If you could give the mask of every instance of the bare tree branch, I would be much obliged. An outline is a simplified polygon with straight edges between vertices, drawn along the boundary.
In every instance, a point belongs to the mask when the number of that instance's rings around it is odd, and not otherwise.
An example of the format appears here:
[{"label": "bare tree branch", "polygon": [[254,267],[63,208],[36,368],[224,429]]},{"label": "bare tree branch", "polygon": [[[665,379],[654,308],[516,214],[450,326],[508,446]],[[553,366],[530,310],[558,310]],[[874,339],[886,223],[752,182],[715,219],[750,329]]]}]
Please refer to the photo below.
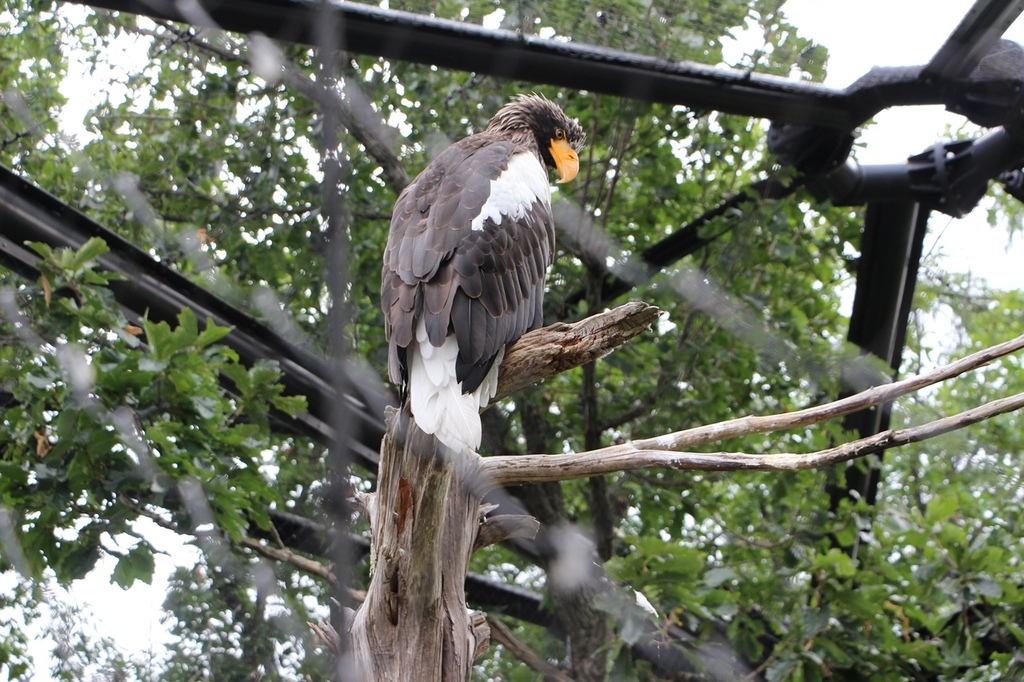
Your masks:
[{"label": "bare tree branch", "polygon": [[849,460],[883,450],[929,439],[1024,407],[1024,393],[1018,393],[951,416],[906,429],[889,430],[832,448],[805,454],[780,453],[763,455],[724,452],[712,453],[680,452],[661,449],[642,449],[634,442],[587,452],[556,455],[538,455],[489,457],[482,460],[481,467],[490,482],[497,485],[512,485],[576,479],[617,472],[653,468],[710,471],[791,471],[818,468]]},{"label": "bare tree branch", "polygon": [[650,468],[686,469],[716,471],[750,470],[777,471],[816,468],[866,455],[880,450],[924,440],[1024,407],[1024,394],[1003,398],[963,412],[907,429],[891,430],[825,450],[803,454],[692,453],[681,449],[731,438],[790,429],[818,423],[877,405],[978,368],[994,360],[1024,348],[1023,336],[983,350],[941,367],[891,384],[870,388],[853,396],[827,404],[785,414],[746,417],[582,453],[488,457],[481,462],[482,477],[495,486],[575,479],[614,472]]},{"label": "bare tree branch", "polygon": [[514,538],[523,538],[532,539],[536,537],[540,525],[537,519],[529,515],[507,514],[500,514],[485,518],[481,521],[473,548],[473,552],[484,547]]},{"label": "bare tree branch", "polygon": [[490,630],[491,640],[500,644],[506,649],[517,659],[536,672],[541,673],[545,682],[573,682],[571,678],[558,668],[542,658],[530,648],[516,637],[506,625],[498,619],[492,617],[487,619]]},{"label": "bare tree branch", "polygon": [[[303,571],[309,573],[325,580],[333,585],[336,581],[330,567],[283,548],[272,547],[250,537],[242,537],[241,544],[272,560],[290,564]],[[353,591],[352,595],[358,602],[359,593]]]},{"label": "bare tree branch", "polygon": [[611,310],[596,314],[573,324],[558,323],[526,333],[507,352],[500,368],[498,390],[491,404],[544,379],[600,358],[649,328],[661,313],[658,308],[642,302],[630,302]]},{"label": "bare tree branch", "polygon": [[632,444],[639,449],[678,450],[730,438],[802,427],[849,414],[881,404],[960,375],[1024,348],[1024,334],[1009,341],[990,347],[938,368],[895,382],[869,388],[852,396],[826,404],[784,414],[760,416],[748,416],[677,432],[659,437],[636,441]]}]

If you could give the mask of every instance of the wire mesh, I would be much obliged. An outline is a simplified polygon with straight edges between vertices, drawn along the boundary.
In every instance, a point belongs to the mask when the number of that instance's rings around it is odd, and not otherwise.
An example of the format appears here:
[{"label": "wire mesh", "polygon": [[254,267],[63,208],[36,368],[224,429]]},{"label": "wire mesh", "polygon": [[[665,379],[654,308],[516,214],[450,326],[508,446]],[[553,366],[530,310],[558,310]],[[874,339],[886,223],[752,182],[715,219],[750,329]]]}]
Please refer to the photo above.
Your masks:
[{"label": "wire mesh", "polygon": [[[49,610],[54,650],[40,656],[26,639],[5,646],[13,662],[39,655],[23,672],[63,679],[357,679],[338,636],[367,579],[367,527],[346,502],[374,490],[373,443],[382,429],[386,356],[376,294],[391,205],[398,191],[446,144],[478,130],[512,94],[542,88],[495,77],[504,64],[471,74],[347,51],[327,9],[318,10],[312,49],[292,43],[299,29],[288,24],[248,36],[225,32],[200,4],[179,4],[192,26],[63,4],[34,8],[10,0],[0,21],[21,43],[13,49],[0,114],[0,153],[5,164],[141,248],[153,261],[241,312],[237,318],[153,317],[139,304],[179,285],[155,285],[128,306],[102,266],[105,251],[84,240],[73,251],[34,250],[33,273],[5,271],[2,311],[7,402],[3,433],[0,556],[21,593],[3,604],[25,620]],[[622,442],[742,413],[791,410],[836,395],[843,371],[877,375],[878,368],[841,342],[853,268],[845,248],[859,243],[857,214],[764,189],[800,184],[764,152],[765,125],[742,116],[563,87],[542,89],[587,128],[590,141],[577,182],[555,194],[560,254],[548,277],[547,322],[582,318],[628,292],[668,311],[650,337],[603,360],[596,374],[570,373],[518,395],[486,414],[485,448],[494,454],[581,451],[588,442]],[[714,679],[763,678],[779,633],[736,636],[736,604],[723,588],[740,580],[727,548],[754,544],[748,529],[768,516],[777,535],[809,533],[822,517],[772,510],[773,496],[789,485],[821,503],[821,479],[723,479],[672,471],[490,492],[485,500],[504,513],[536,516],[541,533],[478,553],[468,585],[470,603],[515,624],[514,633],[553,667],[590,680],[631,656],[665,676],[702,671]],[[765,109],[783,112],[805,100],[794,120],[812,121],[812,103],[863,119],[865,111],[818,86],[799,84],[822,77],[824,52],[789,24],[779,2],[713,3],[688,10],[625,2],[605,6],[517,3],[404,6],[488,30],[500,26],[512,43],[535,39],[630,52],[640,65],[692,63],[693,76],[729,63],[743,79],[788,100]],[[38,589],[91,575],[125,586],[153,580],[164,589],[160,630],[145,653],[126,651],[57,592]],[[290,395],[288,352],[319,358],[326,428],[281,428],[322,396]],[[737,444],[753,451],[819,446],[840,433],[809,429]],[[512,679],[508,639],[475,666],[481,678]],[[240,356],[228,337],[268,341],[266,357]],[[744,495],[750,504],[730,511],[718,505]],[[589,400],[600,408],[586,417],[578,407]],[[544,610],[544,594],[565,610]],[[668,551],[672,569],[656,576]],[[742,48],[726,36],[744,31]]]}]

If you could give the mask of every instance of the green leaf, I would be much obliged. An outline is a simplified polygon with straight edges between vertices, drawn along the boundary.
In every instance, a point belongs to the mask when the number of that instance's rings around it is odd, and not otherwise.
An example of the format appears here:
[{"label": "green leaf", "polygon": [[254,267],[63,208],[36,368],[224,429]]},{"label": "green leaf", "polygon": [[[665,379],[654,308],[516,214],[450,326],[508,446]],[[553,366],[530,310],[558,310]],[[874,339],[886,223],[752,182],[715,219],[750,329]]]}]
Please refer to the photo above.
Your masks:
[{"label": "green leaf", "polygon": [[76,271],[80,270],[88,263],[103,254],[109,252],[109,248],[104,240],[98,237],[92,237],[76,251],[73,258],[69,264],[71,270]]},{"label": "green leaf", "polygon": [[126,278],[116,273],[100,273],[90,269],[83,272],[80,280],[90,285],[105,286],[112,281],[118,281]]},{"label": "green leaf", "polygon": [[240,364],[230,363],[221,367],[221,372],[230,379],[234,383],[237,390],[242,396],[248,396],[252,391],[252,381],[249,371]]},{"label": "green leaf", "polygon": [[1017,624],[1009,621],[1004,621],[1003,625],[1013,636],[1018,643],[1019,647],[1024,647],[1024,628]]},{"label": "green leaf", "polygon": [[308,410],[308,402],[306,396],[276,396],[273,400],[273,404],[276,408],[293,417]]},{"label": "green leaf", "polygon": [[29,241],[25,244],[47,261],[52,261],[53,257],[53,248],[49,245],[45,243],[32,241]]},{"label": "green leaf", "polygon": [[852,559],[845,552],[838,548],[831,548],[826,554],[818,556],[815,561],[816,566],[827,571],[833,575],[840,578],[851,578],[856,575],[857,569]]},{"label": "green leaf", "polygon": [[196,343],[199,348],[204,348],[221,340],[230,334],[233,328],[229,327],[222,327],[215,324],[212,318],[207,318],[206,325],[202,332],[199,335]]},{"label": "green leaf", "polygon": [[849,524],[835,530],[834,535],[839,546],[848,547],[852,546],[858,534],[857,527],[853,524]]},{"label": "green leaf", "polygon": [[925,512],[925,518],[928,523],[933,524],[946,520],[955,514],[959,509],[959,503],[957,497],[952,494],[943,494],[939,493],[932,497],[927,504]]},{"label": "green leaf", "polygon": [[970,585],[973,591],[980,596],[993,600],[997,600],[1003,597],[1003,591],[1000,585],[995,581],[986,577],[978,577],[971,581]]},{"label": "green leaf", "polygon": [[16,489],[21,486],[23,486],[28,482],[29,472],[19,464],[2,460],[0,460],[0,490],[5,489]]},{"label": "green leaf", "polygon": [[770,682],[782,682],[785,680],[796,679],[794,675],[799,674],[797,670],[798,661],[792,654],[778,659],[769,666],[765,673],[766,679]]},{"label": "green leaf", "polygon": [[730,582],[734,580],[738,577],[735,571],[729,567],[716,567],[705,572],[703,579],[705,584],[709,587],[716,588],[726,582]]},{"label": "green leaf", "polygon": [[99,558],[100,553],[98,545],[85,534],[81,534],[75,544],[55,557],[54,569],[60,581],[69,582],[83,578],[92,570]]},{"label": "green leaf", "polygon": [[966,543],[967,539],[965,529],[955,523],[943,523],[938,533],[939,540],[947,550],[956,551],[962,550]]},{"label": "green leaf", "polygon": [[116,584],[125,589],[129,588],[137,581],[141,581],[147,584],[151,583],[155,567],[155,561],[152,549],[148,543],[141,542],[130,550],[119,559],[111,576],[111,582]]},{"label": "green leaf", "polygon": [[147,319],[142,322],[148,344],[155,359],[160,360],[166,360],[183,351],[195,348],[198,338],[198,330],[195,315],[189,308],[185,308],[178,314],[178,324],[174,329],[166,322],[153,323]]}]

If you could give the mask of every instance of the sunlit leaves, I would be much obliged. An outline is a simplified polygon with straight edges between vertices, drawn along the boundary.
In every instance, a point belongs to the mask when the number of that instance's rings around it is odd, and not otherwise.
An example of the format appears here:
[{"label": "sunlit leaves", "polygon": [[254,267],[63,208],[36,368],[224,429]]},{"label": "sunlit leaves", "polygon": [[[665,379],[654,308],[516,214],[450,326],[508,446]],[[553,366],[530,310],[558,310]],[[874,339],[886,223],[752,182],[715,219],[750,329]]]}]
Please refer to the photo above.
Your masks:
[{"label": "sunlit leaves", "polygon": [[[22,323],[31,335],[5,347],[18,361],[4,365],[3,378],[16,402],[5,411],[0,502],[19,511],[20,522],[18,540],[34,571],[50,566],[60,580],[73,581],[89,572],[104,549],[104,539],[132,529],[131,516],[123,505],[128,500],[160,503],[177,480],[198,479],[222,529],[236,538],[253,522],[266,527],[266,507],[278,497],[259,467],[271,445],[266,416],[269,409],[302,409],[302,398],[282,397],[277,367],[270,362],[250,369],[239,366],[236,355],[220,343],[231,330],[208,322],[201,326],[190,309],[181,312],[174,324],[146,320],[134,334],[104,287],[109,278],[95,267],[95,259],[107,250],[102,241],[92,240],[76,251],[34,245],[43,258],[42,273],[54,286],[27,291],[18,300]],[[125,587],[138,580],[149,581],[153,570],[152,550],[144,540],[120,557],[112,580]],[[220,383],[226,375],[247,379],[245,395],[230,395]],[[134,414],[133,434],[125,430],[124,414]],[[5,337],[18,340],[16,329],[4,328]]]},{"label": "sunlit leaves", "polygon": [[111,576],[111,580],[123,588],[129,588],[138,580],[147,583],[151,581],[155,567],[155,563],[152,549],[146,543],[141,543],[120,557]]}]

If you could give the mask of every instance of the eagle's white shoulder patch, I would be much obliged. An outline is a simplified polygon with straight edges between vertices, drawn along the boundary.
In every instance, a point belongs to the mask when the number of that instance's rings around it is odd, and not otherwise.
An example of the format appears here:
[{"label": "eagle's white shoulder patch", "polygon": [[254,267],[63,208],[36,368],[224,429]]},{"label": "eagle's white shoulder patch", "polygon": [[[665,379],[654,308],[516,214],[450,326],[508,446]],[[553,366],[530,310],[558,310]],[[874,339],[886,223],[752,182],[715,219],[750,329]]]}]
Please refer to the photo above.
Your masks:
[{"label": "eagle's white shoulder patch", "polygon": [[514,220],[522,219],[534,204],[540,201],[546,206],[550,206],[551,191],[547,171],[534,154],[527,152],[513,154],[509,161],[508,168],[490,183],[490,193],[481,210],[480,214],[474,218],[471,224],[471,230],[482,230],[486,220],[489,219],[499,225],[506,216]]}]

